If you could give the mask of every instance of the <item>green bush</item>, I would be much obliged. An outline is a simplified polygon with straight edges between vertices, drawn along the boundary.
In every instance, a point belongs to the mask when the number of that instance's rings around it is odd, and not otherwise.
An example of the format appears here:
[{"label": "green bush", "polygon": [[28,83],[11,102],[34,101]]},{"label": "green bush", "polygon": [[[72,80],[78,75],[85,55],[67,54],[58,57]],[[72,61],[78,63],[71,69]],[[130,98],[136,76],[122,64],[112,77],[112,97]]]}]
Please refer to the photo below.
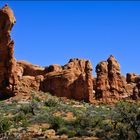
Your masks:
[{"label": "green bush", "polygon": [[13,118],[13,121],[16,123],[20,122],[21,120],[25,119],[26,115],[25,117],[25,114],[24,114],[20,112],[21,113],[16,114]]},{"label": "green bush", "polygon": [[124,140],[128,139],[132,139],[132,137],[136,139],[140,139],[140,116],[139,118],[140,114],[140,105],[135,103],[125,102],[121,101],[120,103],[119,101],[113,109],[112,113],[110,115],[112,123],[114,130],[111,132],[114,133],[115,137],[117,136],[118,139],[124,139]]},{"label": "green bush", "polygon": [[51,128],[52,128],[57,131],[57,129],[58,129],[63,126],[64,126],[66,122],[62,117],[58,116],[53,116],[53,115],[49,118],[48,123],[51,124]]},{"label": "green bush", "polygon": [[39,113],[39,114],[34,116],[30,119],[30,123],[34,124],[35,123],[48,123],[50,119],[52,116],[50,113],[51,112],[46,111],[45,112]]},{"label": "green bush", "polygon": [[57,133],[60,135],[65,134],[69,136],[67,137],[72,137],[76,135],[78,133],[74,130],[70,130],[68,127],[64,126],[66,127],[60,127],[62,128],[58,129]]},{"label": "green bush", "polygon": [[8,118],[4,117],[5,118],[0,118],[0,134],[3,133],[4,133],[10,129],[11,123],[11,122]]},{"label": "green bush", "polygon": [[92,132],[88,131],[90,130],[85,129],[77,128],[77,134],[75,135],[80,136],[92,136],[93,135]]},{"label": "green bush", "polygon": [[20,111],[24,113],[26,115],[30,113],[33,115],[35,115],[34,110],[34,106],[31,104],[24,104],[20,107]]},{"label": "green bush", "polygon": [[54,107],[58,105],[59,103],[60,102],[56,99],[54,98],[49,98],[46,102],[45,100],[45,105],[49,107]]}]

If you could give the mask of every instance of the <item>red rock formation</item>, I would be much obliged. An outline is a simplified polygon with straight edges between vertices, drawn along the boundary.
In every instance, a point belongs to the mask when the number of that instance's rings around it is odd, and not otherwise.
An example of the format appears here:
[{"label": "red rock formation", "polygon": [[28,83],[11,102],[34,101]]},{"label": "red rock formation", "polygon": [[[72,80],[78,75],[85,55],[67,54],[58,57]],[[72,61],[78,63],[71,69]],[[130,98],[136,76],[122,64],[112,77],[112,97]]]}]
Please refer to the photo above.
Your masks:
[{"label": "red rock formation", "polygon": [[131,96],[130,95],[131,99],[136,100],[138,100],[140,97],[140,90],[137,85],[133,88],[133,92]]},{"label": "red rock formation", "polygon": [[17,91],[16,92],[21,95],[21,94],[30,96],[30,94],[32,91],[32,90],[36,91],[40,90],[40,83],[44,80],[44,76],[47,72],[47,69],[39,66],[38,65],[34,65],[28,62],[24,61],[17,61],[16,70],[18,78],[18,82],[19,81],[16,87],[17,87]]},{"label": "red rock formation", "polygon": [[11,40],[10,33],[12,28],[16,21],[13,13],[11,9],[6,5],[1,9],[0,10],[0,44],[0,90],[1,96],[3,96],[5,97],[14,95],[14,90],[17,78],[15,71],[16,71],[16,62],[14,58],[14,42],[15,41]]},{"label": "red rock formation", "polygon": [[0,98],[5,97],[11,96],[15,95],[15,92],[20,94],[24,93],[27,95],[33,90],[38,91],[36,90],[41,90],[45,92],[49,92],[52,94],[57,96],[71,98],[79,100],[83,100],[91,102],[94,100],[94,97],[99,100],[106,101],[118,100],[125,97],[130,97],[135,100],[140,99],[140,76],[133,73],[128,73],[126,77],[121,76],[120,66],[116,59],[112,55],[105,61],[100,62],[96,67],[97,78],[92,78],[92,68],[91,64],[88,60],[72,59],[66,65],[62,66],[55,64],[45,68],[23,61],[16,61],[14,58],[14,42],[15,41],[11,40],[10,33],[12,28],[16,21],[13,13],[11,9],[6,5],[0,11],[0,19],[1,17],[0,24]]},{"label": "red rock formation", "polygon": [[96,99],[105,98],[104,95],[105,97],[110,88],[108,77],[108,63],[107,61],[103,61],[99,63],[96,67],[97,78],[96,81],[96,91],[95,95]]},{"label": "red rock formation", "polygon": [[22,89],[21,88],[23,89],[21,90],[25,93],[30,94],[28,92],[32,91],[30,90],[39,91],[40,87],[40,83],[44,80],[44,77],[41,75],[39,75],[35,77],[33,76],[23,76],[19,83],[18,84],[18,88]]},{"label": "red rock formation", "polygon": [[126,78],[127,83],[126,86],[128,88],[126,88],[129,95],[133,100],[137,100],[140,99],[140,75],[138,75],[134,73],[127,73]]},{"label": "red rock formation", "polygon": [[107,101],[112,99],[116,100],[114,99],[119,99],[121,95],[121,93],[125,93],[125,84],[120,72],[120,66],[119,64],[113,56],[111,55],[108,59],[107,61],[103,61],[99,63],[96,67],[97,76],[96,85],[96,94],[95,92],[96,99],[102,99]]},{"label": "red rock formation", "polygon": [[44,68],[37,65],[34,65],[28,62],[24,61],[17,61],[17,66],[20,70],[18,71],[20,71],[20,75],[23,76],[30,76],[45,75],[47,72],[48,71]]},{"label": "red rock formation", "polygon": [[108,59],[107,62],[108,60],[108,76],[110,87],[111,92],[124,93],[125,91],[125,84],[121,75],[120,69],[120,65],[115,58],[111,55]]},{"label": "red rock formation", "polygon": [[93,91],[92,72],[92,67],[90,62],[86,60],[72,59],[71,59],[68,64],[65,65],[63,69],[64,70],[51,72],[47,73],[45,79],[42,83],[41,89],[46,92],[49,92],[57,96],[71,98],[79,100],[82,100],[91,101],[93,97]]},{"label": "red rock formation", "polygon": [[127,73],[126,78],[127,83],[137,83],[140,79],[140,75],[138,75],[134,73]]}]

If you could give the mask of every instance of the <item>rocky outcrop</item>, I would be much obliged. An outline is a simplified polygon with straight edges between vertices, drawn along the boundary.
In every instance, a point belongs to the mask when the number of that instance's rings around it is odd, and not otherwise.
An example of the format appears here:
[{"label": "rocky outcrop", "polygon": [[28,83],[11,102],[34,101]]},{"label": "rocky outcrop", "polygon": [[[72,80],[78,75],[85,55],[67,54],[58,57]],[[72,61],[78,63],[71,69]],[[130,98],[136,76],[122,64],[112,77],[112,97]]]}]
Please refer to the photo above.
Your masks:
[{"label": "rocky outcrop", "polygon": [[134,73],[127,73],[126,78],[127,83],[138,83],[140,80],[140,75],[138,75]]},{"label": "rocky outcrop", "polygon": [[134,73],[127,73],[126,78],[127,83],[126,86],[128,88],[126,88],[129,95],[131,99],[136,100],[140,99],[140,75],[138,75]]},{"label": "rocky outcrop", "polygon": [[120,69],[120,65],[117,61],[114,56],[111,55],[108,59],[107,61],[108,63],[108,75],[110,87],[110,91],[113,92],[115,92],[120,93],[120,94],[125,92],[125,84],[121,75]]},{"label": "rocky outcrop", "polygon": [[28,62],[24,61],[17,61],[17,66],[19,70],[17,70],[21,73],[18,75],[22,77],[23,76],[32,76],[45,75],[47,72],[48,71],[44,68],[37,65],[34,65]]},{"label": "rocky outcrop", "polygon": [[130,97],[134,100],[138,100],[140,97],[140,84],[137,84],[137,85],[133,87],[133,91],[131,96]]},{"label": "rocky outcrop", "polygon": [[79,100],[91,101],[93,97],[93,91],[92,72],[92,68],[91,64],[88,60],[72,59],[61,69],[63,70],[50,72],[46,74],[45,79],[42,83],[41,90],[52,93],[52,94],[60,97],[64,97],[71,98]]},{"label": "rocky outcrop", "polygon": [[16,92],[19,94],[25,94],[25,93],[29,96],[31,95],[29,95],[33,90],[35,91],[39,91],[40,89],[40,85],[43,80],[44,80],[44,76],[47,72],[47,69],[39,66],[38,65],[34,65],[28,62],[24,61],[17,61],[16,65],[16,69],[18,80],[19,81],[16,87],[17,88]]},{"label": "rocky outcrop", "polygon": [[15,24],[16,20],[12,11],[6,4],[0,11],[0,18],[1,16],[0,25],[0,98],[6,98],[19,94],[21,95],[23,93],[27,95],[33,90],[37,91],[40,90],[45,92],[49,92],[54,95],[61,97],[66,97],[70,99],[83,100],[90,102],[98,101],[102,101],[111,102],[114,100],[118,100],[129,97],[132,99],[136,100],[140,99],[140,75],[133,73],[127,73],[126,77],[122,76],[120,70],[120,66],[116,59],[112,55],[105,61],[100,62],[96,67],[97,77],[92,78],[92,67],[91,63],[87,60],[79,59],[71,59],[66,65],[62,66],[55,64],[51,65],[47,67],[41,67],[30,63],[25,61],[16,61],[14,57],[14,42],[15,41],[11,40],[10,33],[14,24]]},{"label": "rocky outcrop", "polygon": [[122,94],[125,93],[125,84],[123,79],[121,75],[120,68],[120,66],[116,59],[111,55],[108,59],[107,61],[103,61],[99,63],[96,67],[97,78],[96,83],[96,91],[95,95],[96,99],[102,99],[107,101],[108,100],[113,100],[111,99],[118,100],[120,97],[121,99]]},{"label": "rocky outcrop", "polygon": [[16,60],[14,58],[14,42],[15,41],[11,40],[10,33],[14,24],[15,24],[16,20],[12,11],[8,6],[9,5],[5,5],[2,9],[0,9],[0,44],[0,98],[4,97],[5,98],[9,96],[13,96],[14,94],[14,89],[16,84],[17,76],[15,70],[16,72]]},{"label": "rocky outcrop", "polygon": [[40,90],[40,84],[44,79],[45,78],[41,75],[37,75],[39,76],[23,76],[19,83],[18,84],[18,93],[20,90],[20,93],[22,89],[22,92],[29,94],[28,92],[33,91],[31,90],[38,91]]},{"label": "rocky outcrop", "polygon": [[96,67],[97,78],[96,81],[96,90],[95,88],[96,92],[95,95],[96,99],[105,98],[105,95],[106,97],[110,88],[108,77],[108,63],[107,61],[103,61],[99,63]]}]

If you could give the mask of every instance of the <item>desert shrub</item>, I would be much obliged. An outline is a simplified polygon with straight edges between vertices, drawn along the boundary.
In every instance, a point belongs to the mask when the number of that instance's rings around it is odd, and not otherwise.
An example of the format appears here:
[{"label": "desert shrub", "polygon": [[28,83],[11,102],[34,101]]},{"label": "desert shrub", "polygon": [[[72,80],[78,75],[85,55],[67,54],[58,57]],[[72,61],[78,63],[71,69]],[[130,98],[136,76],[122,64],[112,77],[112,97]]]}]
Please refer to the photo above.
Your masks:
[{"label": "desert shrub", "polygon": [[90,115],[90,114],[89,110],[85,111],[82,111],[78,114],[76,115],[76,119],[68,122],[65,124],[65,127],[69,129],[67,130],[73,130],[77,133],[74,135],[79,136],[90,136],[94,135],[92,131],[95,129],[93,128],[99,127],[102,123],[102,119],[101,117],[97,115],[98,116]]},{"label": "desert shrub", "polygon": [[37,123],[45,123],[49,122],[49,120],[52,116],[53,115],[49,114],[49,112],[44,112],[39,114],[35,116],[34,116],[30,119],[30,123],[34,123],[32,124]]},{"label": "desert shrub", "polygon": [[97,129],[96,134],[95,136],[99,138],[101,138],[105,137],[104,131],[102,130],[98,130]]},{"label": "desert shrub", "polygon": [[0,134],[3,133],[4,133],[9,130],[12,123],[11,122],[8,118],[4,117],[2,118],[0,118]]},{"label": "desert shrub", "polygon": [[80,126],[82,128],[93,128],[100,125],[102,123],[103,117],[100,115],[94,113],[96,112],[92,112],[91,107],[90,109],[86,109],[88,110],[82,112],[78,114],[77,114],[75,122],[75,124]]},{"label": "desert shrub", "polygon": [[23,113],[24,112],[20,112],[18,113],[11,119],[13,124],[14,125],[12,126],[16,128],[20,126],[21,127],[27,127],[29,124],[28,116]]},{"label": "desert shrub", "polygon": [[64,103],[61,104],[55,108],[55,111],[59,111],[67,113],[68,112],[72,112],[75,116],[77,112],[77,109],[72,107],[73,106],[71,106],[67,104],[62,104]]},{"label": "desert shrub", "polygon": [[21,125],[19,126],[24,127],[25,127],[25,128],[29,126],[29,122],[27,118],[26,118],[22,120],[21,121]]},{"label": "desert shrub", "polygon": [[57,107],[55,106],[59,105],[59,101],[57,99],[53,98],[49,98],[45,101],[45,105],[49,107]]},{"label": "desert shrub", "polygon": [[13,103],[7,104],[3,102],[0,102],[4,104],[0,104],[0,109],[1,107],[0,112],[2,114],[7,114],[11,112],[12,113],[16,112],[17,103]]},{"label": "desert shrub", "polygon": [[58,129],[57,134],[61,135],[64,134],[68,135],[68,137],[72,137],[76,135],[77,133],[74,129],[72,130],[65,126],[66,127],[62,127]]},{"label": "desert shrub", "polygon": [[65,125],[66,121],[60,116],[53,116],[49,118],[48,123],[51,124],[51,128],[57,131],[57,129],[58,129],[63,126]]},{"label": "desert shrub", "polygon": [[57,134],[61,135],[64,134],[65,134],[69,131],[67,127],[63,126],[65,127],[60,127],[62,128],[58,129]]},{"label": "desert shrub", "polygon": [[38,96],[34,96],[33,99],[34,101],[41,102],[41,100]]},{"label": "desert shrub", "polygon": [[104,130],[105,132],[109,132],[113,130],[112,122],[107,120],[103,120],[100,126],[100,128]]},{"label": "desert shrub", "polygon": [[30,123],[47,123],[51,125],[51,128],[57,131],[57,129],[61,128],[60,127],[65,125],[66,121],[67,120],[65,120],[60,116],[55,116],[50,113],[43,113],[45,114],[41,114],[34,117],[30,120]]},{"label": "desert shrub", "polygon": [[70,130],[66,133],[68,136],[69,137],[74,137],[75,136],[77,132],[74,130]]},{"label": "desert shrub", "polygon": [[54,100],[53,98],[50,98],[46,101],[45,102],[46,110],[51,113],[54,114],[52,113],[59,112],[65,112],[65,113],[69,112],[73,112],[74,115],[79,113],[78,110],[78,109],[72,107],[71,105],[64,103],[64,101],[58,100],[55,96]]},{"label": "desert shrub", "polygon": [[16,123],[20,122],[21,120],[25,119],[26,115],[25,117],[25,114],[24,114],[20,112],[21,113],[16,114],[13,118],[13,121]]},{"label": "desert shrub", "polygon": [[26,115],[27,114],[32,113],[30,114],[35,115],[34,110],[35,109],[33,104],[23,104],[22,106],[21,104],[20,111],[22,112]]},{"label": "desert shrub", "polygon": [[77,131],[76,136],[92,136],[94,134],[92,132],[87,129],[85,129],[77,128],[76,131],[76,133]]},{"label": "desert shrub", "polygon": [[39,92],[37,93],[34,91],[31,92],[32,100],[32,101],[41,102],[41,98],[40,97],[41,93]]},{"label": "desert shrub", "polygon": [[[118,139],[132,139],[132,137],[136,139],[140,139],[140,130],[139,132],[140,126],[140,108],[139,104],[126,102],[120,101],[122,102],[117,103],[112,112],[110,115],[112,123],[114,130],[113,132],[116,138],[117,135]],[[130,135],[131,134],[133,135]]]}]

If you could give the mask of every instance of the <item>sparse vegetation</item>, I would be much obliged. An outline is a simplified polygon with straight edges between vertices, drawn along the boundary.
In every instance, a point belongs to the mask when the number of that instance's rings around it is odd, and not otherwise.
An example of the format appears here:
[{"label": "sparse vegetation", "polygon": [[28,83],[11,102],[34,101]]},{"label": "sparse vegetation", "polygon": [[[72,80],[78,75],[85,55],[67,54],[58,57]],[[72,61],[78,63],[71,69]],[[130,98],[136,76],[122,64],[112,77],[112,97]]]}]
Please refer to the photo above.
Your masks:
[{"label": "sparse vegetation", "polygon": [[[22,129],[27,132],[24,134],[31,134],[28,132],[30,127],[36,132],[34,132],[31,137],[39,137],[40,135],[44,135],[44,137],[48,137],[45,133],[49,130],[54,130],[56,135],[60,136],[66,134],[69,138],[74,137],[79,137],[86,136],[90,137],[92,136],[97,137],[103,139],[114,139],[116,140],[121,139],[125,140],[129,139],[133,139],[140,140],[140,103],[131,103],[127,101],[121,101],[114,105],[94,105],[83,102],[78,102],[73,100],[69,100],[65,101],[63,98],[59,98],[51,96],[51,95],[47,93],[43,95],[47,98],[38,99],[34,95],[32,101],[25,103],[16,102],[6,103],[3,101],[0,102],[0,136],[13,137],[15,133],[23,133]],[[34,130],[35,129],[34,125],[39,127],[37,131]],[[42,124],[49,124],[45,126]],[[15,132],[13,132],[13,128]],[[27,135],[24,137],[28,137]]]}]

